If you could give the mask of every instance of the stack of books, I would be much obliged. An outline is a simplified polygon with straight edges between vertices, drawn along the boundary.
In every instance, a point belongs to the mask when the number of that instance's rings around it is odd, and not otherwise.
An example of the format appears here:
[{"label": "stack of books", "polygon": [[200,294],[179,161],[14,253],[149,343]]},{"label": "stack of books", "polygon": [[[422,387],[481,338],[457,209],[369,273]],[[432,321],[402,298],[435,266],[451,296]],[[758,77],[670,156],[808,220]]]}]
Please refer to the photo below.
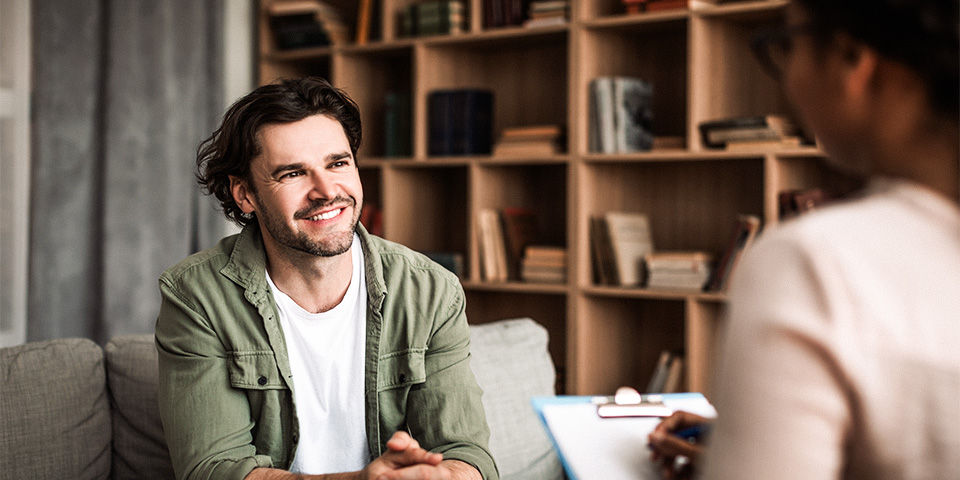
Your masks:
[{"label": "stack of books", "polygon": [[405,37],[412,37],[438,35],[449,35],[462,33],[466,31],[466,15],[463,0],[432,0],[425,2],[408,5],[403,11],[401,21],[401,35]]},{"label": "stack of books", "polygon": [[563,150],[563,128],[559,125],[535,125],[529,126],[516,127],[504,129],[493,149],[493,155],[499,157],[508,157],[550,155],[560,154]]},{"label": "stack of books", "polygon": [[626,13],[631,14],[637,13],[689,8],[689,0],[622,0]]},{"label": "stack of books", "polygon": [[646,287],[654,289],[658,288],[702,291],[711,275],[713,262],[713,256],[707,252],[695,251],[651,252],[644,256],[647,273]]},{"label": "stack of books", "polygon": [[566,281],[567,263],[567,256],[565,247],[554,246],[530,245],[525,248],[520,270],[520,279],[529,282],[556,283],[562,283]]},{"label": "stack of books", "polygon": [[704,147],[711,148],[732,150],[739,149],[759,149],[797,147],[804,143],[799,127],[792,120],[784,115],[772,115],[734,117],[704,122],[699,125],[699,129]]},{"label": "stack of books", "polygon": [[530,28],[560,25],[564,25],[568,23],[569,0],[534,0],[530,2],[528,18],[524,21],[523,26]]}]

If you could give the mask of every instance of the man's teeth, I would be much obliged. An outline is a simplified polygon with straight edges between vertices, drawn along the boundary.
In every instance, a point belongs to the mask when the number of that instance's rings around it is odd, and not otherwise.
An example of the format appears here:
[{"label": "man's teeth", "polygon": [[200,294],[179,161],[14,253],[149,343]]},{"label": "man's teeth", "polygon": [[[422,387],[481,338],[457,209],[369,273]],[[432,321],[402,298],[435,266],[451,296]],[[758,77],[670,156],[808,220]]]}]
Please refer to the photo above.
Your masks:
[{"label": "man's teeth", "polygon": [[322,214],[311,217],[309,217],[309,220],[317,221],[322,220],[326,220],[334,217],[340,213],[343,209],[336,209],[338,210],[333,210]]}]

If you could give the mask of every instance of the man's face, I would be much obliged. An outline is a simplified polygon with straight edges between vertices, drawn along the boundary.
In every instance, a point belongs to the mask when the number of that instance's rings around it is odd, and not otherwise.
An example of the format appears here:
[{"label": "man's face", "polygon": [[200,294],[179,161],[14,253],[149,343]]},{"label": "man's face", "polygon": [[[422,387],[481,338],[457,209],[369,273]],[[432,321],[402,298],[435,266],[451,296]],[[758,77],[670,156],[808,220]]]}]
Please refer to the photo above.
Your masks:
[{"label": "man's face", "polygon": [[268,250],[284,254],[300,252],[316,256],[333,256],[348,252],[362,207],[363,196],[358,169],[347,138],[340,123],[325,115],[315,115],[293,123],[268,125],[262,128],[259,135],[263,153],[251,162],[251,186],[233,178],[234,197],[244,212],[255,212]]}]

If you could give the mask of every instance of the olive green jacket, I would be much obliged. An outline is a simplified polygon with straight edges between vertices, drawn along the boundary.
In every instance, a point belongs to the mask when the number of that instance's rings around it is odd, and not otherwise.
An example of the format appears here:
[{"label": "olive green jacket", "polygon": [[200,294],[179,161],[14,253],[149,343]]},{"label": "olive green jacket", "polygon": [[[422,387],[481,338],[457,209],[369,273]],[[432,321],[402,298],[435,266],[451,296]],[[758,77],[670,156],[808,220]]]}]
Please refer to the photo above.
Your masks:
[{"label": "olive green jacket", "polygon": [[[156,341],[159,354],[159,408],[176,475],[184,479],[241,479],[256,467],[290,468],[298,442],[298,426],[289,361],[276,305],[265,277],[266,257],[258,227],[253,225],[168,269],[159,279],[162,301],[156,328]],[[474,465],[487,480],[499,479],[488,445],[489,431],[480,398],[482,394],[469,367],[469,336],[463,291],[455,275],[407,248],[368,234],[361,225],[358,230],[363,249],[368,294],[365,365],[365,405],[366,431],[371,461],[386,450],[385,443],[397,430],[408,430],[423,448]]]}]

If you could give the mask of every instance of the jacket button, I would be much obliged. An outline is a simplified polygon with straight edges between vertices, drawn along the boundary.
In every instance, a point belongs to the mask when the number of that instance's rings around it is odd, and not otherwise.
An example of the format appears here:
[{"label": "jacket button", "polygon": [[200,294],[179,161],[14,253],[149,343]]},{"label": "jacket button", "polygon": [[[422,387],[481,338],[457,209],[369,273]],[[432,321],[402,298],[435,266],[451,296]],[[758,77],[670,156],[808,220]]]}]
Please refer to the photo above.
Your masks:
[{"label": "jacket button", "polygon": [[399,376],[399,382],[403,383],[404,382],[406,381],[406,375],[402,373]]},{"label": "jacket button", "polygon": [[266,385],[267,381],[266,377],[264,376],[260,376],[257,381],[260,386],[262,386]]}]

